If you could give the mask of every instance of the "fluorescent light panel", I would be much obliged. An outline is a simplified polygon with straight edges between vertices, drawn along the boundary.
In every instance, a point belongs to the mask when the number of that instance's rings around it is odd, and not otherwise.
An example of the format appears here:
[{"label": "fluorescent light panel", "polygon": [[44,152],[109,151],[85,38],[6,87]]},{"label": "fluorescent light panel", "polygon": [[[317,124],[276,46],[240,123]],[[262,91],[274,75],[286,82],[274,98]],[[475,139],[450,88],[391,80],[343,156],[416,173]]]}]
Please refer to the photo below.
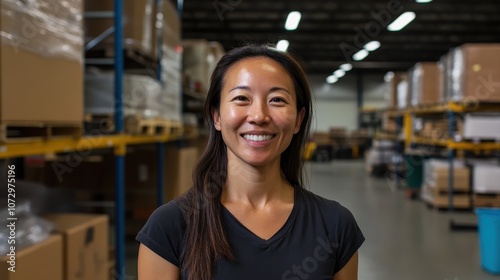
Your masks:
[{"label": "fluorescent light panel", "polygon": [[326,78],[327,83],[332,84],[338,81],[338,78],[333,75],[331,75]]},{"label": "fluorescent light panel", "polygon": [[416,3],[427,3],[432,2],[432,0],[416,0]]},{"label": "fluorescent light panel", "polygon": [[352,56],[353,60],[358,61],[362,60],[368,56],[369,52],[367,50],[363,49],[360,50]]},{"label": "fluorescent light panel", "polygon": [[346,63],[339,66],[341,67],[338,67],[346,72],[349,71],[353,68],[352,64]]},{"label": "fluorescent light panel", "polygon": [[402,14],[387,27],[388,30],[391,31],[398,31],[402,29],[412,21],[414,20],[416,16],[414,12],[406,12]]},{"label": "fluorescent light panel", "polygon": [[344,71],[340,69],[338,70],[336,70],[333,74],[335,77],[340,78],[344,76],[345,75],[345,71]]},{"label": "fluorescent light panel", "polygon": [[381,44],[380,43],[379,41],[372,41],[370,42],[366,44],[365,43],[364,49],[368,51],[373,51],[379,48]]},{"label": "fluorescent light panel", "polygon": [[276,46],[277,50],[285,52],[287,49],[289,45],[289,42],[286,40],[280,40],[277,44]]},{"label": "fluorescent light panel", "polygon": [[285,23],[285,29],[288,30],[294,30],[297,28],[301,18],[301,13],[297,11],[294,11],[290,12]]}]

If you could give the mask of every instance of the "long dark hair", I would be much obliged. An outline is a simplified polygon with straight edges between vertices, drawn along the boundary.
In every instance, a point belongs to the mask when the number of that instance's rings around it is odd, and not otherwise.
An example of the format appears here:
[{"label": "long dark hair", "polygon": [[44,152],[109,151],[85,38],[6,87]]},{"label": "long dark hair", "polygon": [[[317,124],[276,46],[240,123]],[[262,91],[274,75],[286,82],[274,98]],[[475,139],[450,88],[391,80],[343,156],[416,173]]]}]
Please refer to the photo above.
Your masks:
[{"label": "long dark hair", "polygon": [[187,222],[187,226],[185,239],[186,245],[182,257],[181,267],[183,275],[189,275],[189,279],[202,280],[208,280],[213,278],[213,269],[219,259],[224,258],[234,260],[231,247],[222,223],[222,205],[220,200],[223,186],[227,177],[227,151],[220,132],[215,129],[214,125],[213,112],[219,110],[221,94],[226,73],[231,66],[242,59],[256,57],[267,57],[279,63],[289,74],[293,80],[297,99],[297,113],[304,108],[305,114],[299,132],[293,136],[290,144],[281,156],[281,172],[293,187],[303,187],[303,166],[301,155],[309,134],[312,113],[311,94],[309,84],[303,69],[297,59],[288,53],[281,52],[268,46],[260,45],[257,46],[249,46],[233,49],[223,56],[213,71],[204,111],[208,123],[209,137],[207,146],[193,172],[193,188],[179,200]]}]

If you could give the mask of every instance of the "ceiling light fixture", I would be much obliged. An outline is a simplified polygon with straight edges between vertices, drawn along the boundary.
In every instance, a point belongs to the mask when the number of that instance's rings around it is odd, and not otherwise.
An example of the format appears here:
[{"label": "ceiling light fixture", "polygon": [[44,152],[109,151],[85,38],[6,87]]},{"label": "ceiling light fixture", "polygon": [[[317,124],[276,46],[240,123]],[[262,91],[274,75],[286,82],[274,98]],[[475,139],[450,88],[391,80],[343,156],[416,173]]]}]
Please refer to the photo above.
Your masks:
[{"label": "ceiling light fixture", "polygon": [[340,67],[339,68],[347,72],[348,71],[349,71],[353,68],[352,64],[348,63],[347,63],[340,65]]},{"label": "ceiling light fixture", "polygon": [[416,0],[416,3],[428,3],[432,1],[433,0]]},{"label": "ceiling light fixture", "polygon": [[294,30],[297,28],[301,18],[301,13],[297,11],[294,11],[290,12],[285,23],[285,29],[288,30]]},{"label": "ceiling light fixture", "polygon": [[336,70],[333,74],[335,77],[340,78],[344,76],[345,75],[345,71],[344,71],[340,69],[338,70]]},{"label": "ceiling light fixture", "polygon": [[358,61],[362,60],[368,56],[369,52],[367,50],[363,49],[359,50],[358,52],[354,54],[352,58],[354,59],[352,60]]},{"label": "ceiling light fixture", "polygon": [[333,75],[331,75],[326,78],[327,83],[332,84],[338,81],[338,78]]},{"label": "ceiling light fixture", "polygon": [[289,41],[285,40],[281,40],[277,43],[276,48],[278,50],[284,52],[286,52],[289,45]]},{"label": "ceiling light fixture", "polygon": [[380,43],[379,41],[372,41],[370,42],[366,44],[365,43],[364,49],[368,51],[373,51],[379,48],[381,44]]},{"label": "ceiling light fixture", "polygon": [[394,77],[394,72],[390,71],[386,73],[384,77],[384,81],[386,82],[390,82]]},{"label": "ceiling light fixture", "polygon": [[402,14],[387,27],[388,30],[391,31],[398,31],[402,29],[412,21],[414,20],[416,16],[414,12],[406,12]]}]

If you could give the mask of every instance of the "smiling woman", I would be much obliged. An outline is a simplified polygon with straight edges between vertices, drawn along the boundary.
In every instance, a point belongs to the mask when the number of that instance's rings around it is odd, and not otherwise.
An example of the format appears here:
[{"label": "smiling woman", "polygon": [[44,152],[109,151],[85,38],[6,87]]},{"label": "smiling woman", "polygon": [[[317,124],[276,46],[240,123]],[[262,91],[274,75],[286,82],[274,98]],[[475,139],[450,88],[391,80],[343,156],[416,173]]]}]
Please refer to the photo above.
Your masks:
[{"label": "smiling woman", "polygon": [[230,51],[219,62],[212,75],[205,110],[209,126],[209,142],[193,174],[194,186],[183,196],[158,208],[137,236],[140,246],[138,262],[139,279],[208,279],[357,279],[357,251],[363,242],[364,238],[351,213],[337,202],[322,198],[306,190],[303,184],[301,155],[308,138],[312,112],[311,95],[307,79],[299,63],[290,55],[265,46],[247,46]]}]

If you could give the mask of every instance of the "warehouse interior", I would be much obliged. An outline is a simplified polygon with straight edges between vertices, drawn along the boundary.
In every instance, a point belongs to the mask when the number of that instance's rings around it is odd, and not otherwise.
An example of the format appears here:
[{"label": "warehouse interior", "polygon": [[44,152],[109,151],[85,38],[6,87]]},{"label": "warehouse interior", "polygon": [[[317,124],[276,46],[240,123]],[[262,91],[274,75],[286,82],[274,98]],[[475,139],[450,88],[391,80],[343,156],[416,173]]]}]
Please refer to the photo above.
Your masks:
[{"label": "warehouse interior", "polygon": [[0,164],[5,187],[1,189],[0,220],[7,225],[0,228],[0,279],[82,280],[137,279],[138,242],[134,238],[156,208],[184,194],[193,185],[192,170],[206,147],[209,132],[203,111],[212,71],[225,52],[250,44],[264,44],[295,56],[302,62],[313,96],[313,116],[311,134],[302,153],[307,178],[305,188],[325,198],[337,201],[351,211],[366,239],[359,251],[358,279],[454,279],[494,280],[500,278],[500,69],[500,3],[496,0],[350,0],[321,1],[217,0],[61,0],[0,0]]}]

